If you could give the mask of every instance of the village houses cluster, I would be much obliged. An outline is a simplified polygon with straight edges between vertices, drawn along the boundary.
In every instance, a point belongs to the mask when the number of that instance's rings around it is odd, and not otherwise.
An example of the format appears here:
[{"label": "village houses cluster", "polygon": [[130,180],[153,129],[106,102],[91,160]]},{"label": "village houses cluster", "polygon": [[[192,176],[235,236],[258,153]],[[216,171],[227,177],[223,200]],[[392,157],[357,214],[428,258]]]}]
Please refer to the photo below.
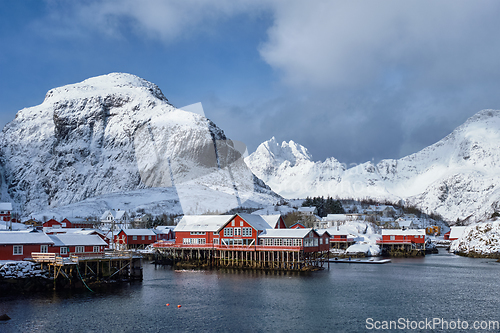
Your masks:
[{"label": "village houses cluster", "polygon": [[[122,250],[143,249],[149,246],[161,247],[198,248],[272,248],[281,249],[294,248],[307,252],[326,251],[330,249],[345,250],[356,243],[358,239],[356,235],[343,231],[342,226],[355,221],[373,221],[379,226],[381,235],[377,242],[380,247],[391,247],[398,246],[404,249],[425,249],[426,235],[440,233],[439,227],[428,225],[426,230],[416,217],[394,218],[398,215],[395,207],[384,205],[368,207],[365,211],[345,214],[330,214],[323,218],[319,218],[315,207],[300,207],[297,211],[304,219],[287,227],[282,214],[264,215],[240,213],[232,215],[184,215],[175,226],[157,226],[153,228],[143,228],[152,217],[147,214],[131,219],[125,210],[109,210],[103,213],[98,222],[77,218],[65,218],[59,221],[54,218],[41,222],[31,219],[25,222],[27,229],[16,231],[0,231],[0,260],[21,260],[30,258],[32,253],[54,253],[62,257],[73,255],[81,256],[102,255],[105,250]],[[7,226],[12,221],[12,205],[8,203],[0,203],[0,219]],[[457,230],[453,236],[459,234]],[[312,225],[306,225],[312,221]]]}]

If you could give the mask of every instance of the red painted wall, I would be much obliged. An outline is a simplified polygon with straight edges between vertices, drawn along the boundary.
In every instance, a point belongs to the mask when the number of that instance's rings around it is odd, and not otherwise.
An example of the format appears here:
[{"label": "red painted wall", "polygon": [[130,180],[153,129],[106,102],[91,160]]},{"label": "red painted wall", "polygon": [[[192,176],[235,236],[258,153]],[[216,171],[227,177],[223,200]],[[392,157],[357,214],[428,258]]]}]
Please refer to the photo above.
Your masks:
[{"label": "red painted wall", "polygon": [[43,227],[49,227],[58,226],[62,226],[62,224],[54,219],[51,219],[47,221],[48,222],[43,223]]},{"label": "red painted wall", "polygon": [[[40,252],[41,250],[41,245],[43,244],[22,244],[23,246],[23,254],[21,255],[14,255],[13,253],[13,249],[14,245],[8,244],[3,244],[5,245],[0,245],[0,260],[22,260],[25,258],[30,258],[32,252]],[[50,250],[50,244],[49,246],[49,252]]]}]

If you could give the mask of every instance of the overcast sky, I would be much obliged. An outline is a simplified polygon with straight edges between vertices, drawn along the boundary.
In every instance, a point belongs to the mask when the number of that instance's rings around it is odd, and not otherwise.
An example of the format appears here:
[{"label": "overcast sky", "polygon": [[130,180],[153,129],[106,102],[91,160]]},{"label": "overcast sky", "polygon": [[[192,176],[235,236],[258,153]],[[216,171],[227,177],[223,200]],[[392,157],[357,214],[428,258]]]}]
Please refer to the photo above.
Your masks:
[{"label": "overcast sky", "polygon": [[278,141],[293,140],[307,147],[316,161],[332,156],[345,163],[356,163],[387,158],[398,158],[417,151],[439,140],[481,109],[500,109],[500,1],[425,0],[411,1],[316,1],[228,0],[138,1],[134,0],[64,1],[0,1],[0,124],[2,128],[22,108],[40,104],[49,89],[111,72],[125,72],[137,75],[158,85],[171,103],[178,107],[202,101],[206,116],[223,129],[228,137],[247,143],[250,153],[262,142],[275,136]]}]

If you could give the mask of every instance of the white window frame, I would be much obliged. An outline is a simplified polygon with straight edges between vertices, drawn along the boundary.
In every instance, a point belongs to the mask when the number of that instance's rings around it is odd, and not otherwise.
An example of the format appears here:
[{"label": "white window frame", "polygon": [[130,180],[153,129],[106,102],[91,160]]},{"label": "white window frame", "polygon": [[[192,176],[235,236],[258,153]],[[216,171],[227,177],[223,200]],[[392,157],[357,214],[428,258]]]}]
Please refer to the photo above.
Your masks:
[{"label": "white window frame", "polygon": [[23,245],[14,245],[13,248],[13,255],[23,255]]},{"label": "white window frame", "polygon": [[390,235],[390,240],[395,240],[395,235]]},{"label": "white window frame", "polygon": [[85,253],[85,246],[75,246],[75,253]]},{"label": "white window frame", "polygon": [[48,245],[41,245],[40,248],[40,253],[48,253]]},{"label": "white window frame", "polygon": [[250,227],[243,227],[242,230],[242,236],[245,237],[252,237],[252,228]]},{"label": "white window frame", "polygon": [[133,237],[132,235],[132,240],[137,240],[137,236],[135,234]]},{"label": "white window frame", "polygon": [[215,245],[219,245],[219,238],[214,238],[213,241],[214,246]]},{"label": "white window frame", "polygon": [[145,235],[142,235],[142,240],[145,240]]},{"label": "white window frame", "polygon": [[224,237],[232,237],[233,235],[233,228],[224,228]]},{"label": "white window frame", "polygon": [[60,254],[68,254],[68,247],[63,247],[65,246],[61,247],[60,248]]},{"label": "white window frame", "polygon": [[241,236],[242,228],[240,227],[235,227],[234,230],[234,236]]}]

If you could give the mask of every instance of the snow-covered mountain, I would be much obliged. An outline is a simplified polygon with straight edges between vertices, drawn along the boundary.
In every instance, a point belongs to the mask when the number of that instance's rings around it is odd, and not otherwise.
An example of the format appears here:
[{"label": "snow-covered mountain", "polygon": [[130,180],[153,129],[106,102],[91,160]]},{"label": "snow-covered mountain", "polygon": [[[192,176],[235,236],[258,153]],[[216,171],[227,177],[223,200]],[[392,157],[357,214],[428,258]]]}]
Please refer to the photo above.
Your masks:
[{"label": "snow-covered mountain", "polygon": [[305,148],[293,142],[279,144],[274,138],[261,144],[245,161],[252,171],[276,192],[288,198],[324,195],[337,196],[341,198],[371,198],[394,201],[402,199],[428,212],[437,212],[451,222],[467,219],[471,222],[485,219],[500,208],[500,110],[484,110],[473,116],[442,140],[416,153],[397,160],[383,160],[376,164],[368,162],[350,168],[331,157],[323,162],[314,162]]},{"label": "snow-covered mountain", "polygon": [[[248,200],[255,204],[260,202],[268,204],[279,199],[263,182],[254,176],[243,161],[242,154],[215,124],[199,114],[183,111],[171,105],[157,86],[136,76],[122,73],[113,73],[50,90],[40,105],[20,110],[13,121],[6,125],[0,135],[0,158],[2,178],[2,200],[13,201],[24,215],[39,211],[77,203],[90,198],[134,191],[134,197],[141,193],[141,204],[146,200],[155,201],[153,188],[168,188],[174,186],[177,204],[190,206],[192,213],[203,213],[204,202],[196,203],[200,209],[195,209],[192,199],[202,197],[189,192],[204,192],[209,197],[223,197],[216,207],[231,209]],[[189,187],[191,191],[180,191],[181,186]]]}]

